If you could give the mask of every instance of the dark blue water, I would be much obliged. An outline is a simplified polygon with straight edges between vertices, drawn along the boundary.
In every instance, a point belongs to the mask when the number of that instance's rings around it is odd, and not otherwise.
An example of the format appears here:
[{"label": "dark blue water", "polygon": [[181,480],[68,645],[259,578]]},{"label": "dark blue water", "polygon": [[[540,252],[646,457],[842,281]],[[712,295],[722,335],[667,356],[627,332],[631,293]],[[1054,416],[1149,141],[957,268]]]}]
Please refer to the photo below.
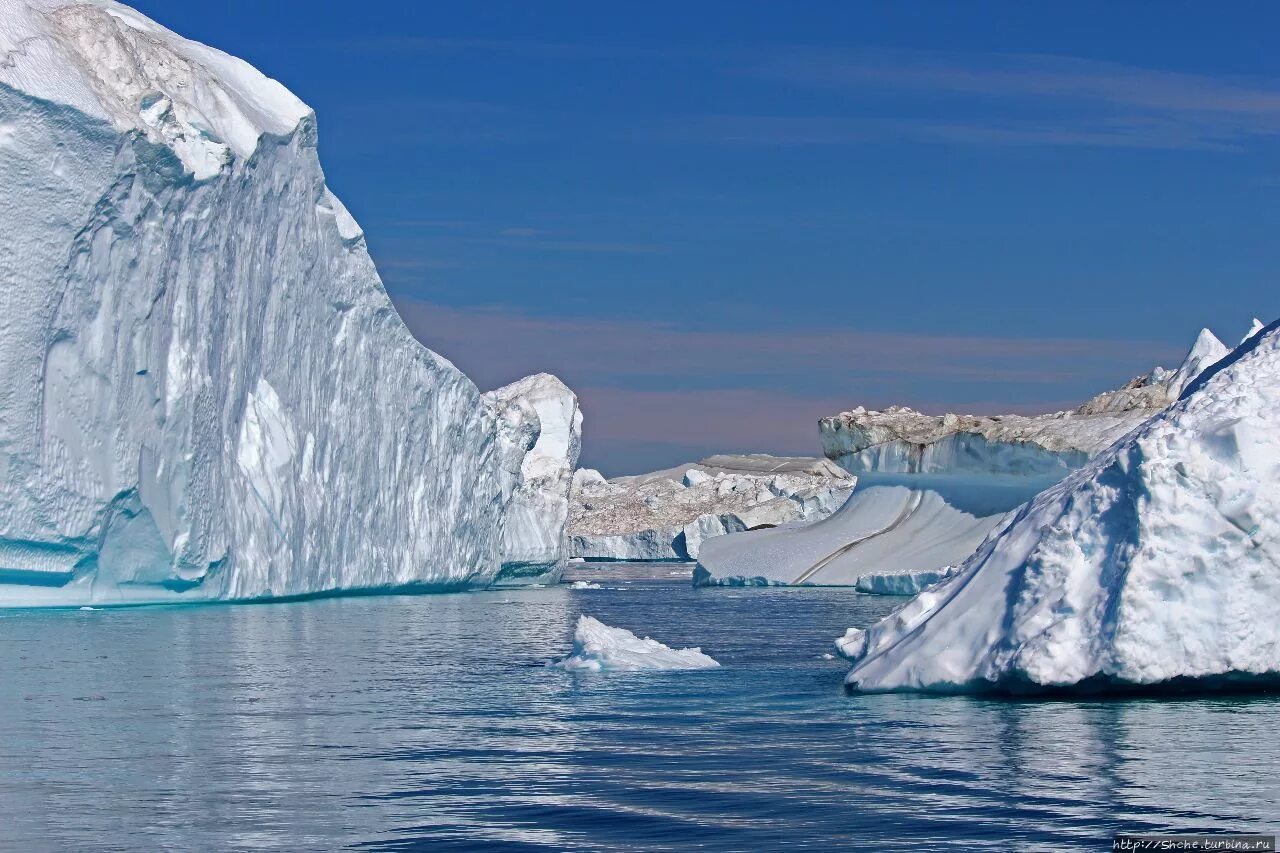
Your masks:
[{"label": "dark blue water", "polygon": [[[540,589],[437,596],[331,599],[304,603],[0,614],[0,843],[4,849],[552,849],[918,849],[922,846],[1102,850],[1115,830],[1274,830],[1280,827],[1280,702],[1273,698],[1098,702],[1027,702],[843,694],[841,663],[820,657],[845,626],[866,624],[895,604],[842,589],[692,589],[684,578],[663,582],[626,581],[624,590]],[[568,652],[572,624],[580,611],[678,646],[699,645],[725,665],[717,671],[646,674],[572,674],[542,666]]]}]

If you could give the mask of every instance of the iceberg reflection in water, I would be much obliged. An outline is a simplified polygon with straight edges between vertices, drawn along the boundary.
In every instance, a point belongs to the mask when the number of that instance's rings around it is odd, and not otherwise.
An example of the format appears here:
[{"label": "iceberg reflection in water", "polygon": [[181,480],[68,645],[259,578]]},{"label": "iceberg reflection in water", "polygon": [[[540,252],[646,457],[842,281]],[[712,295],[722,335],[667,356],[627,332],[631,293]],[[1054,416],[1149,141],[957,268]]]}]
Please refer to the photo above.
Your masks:
[{"label": "iceberg reflection in water", "polygon": [[[0,847],[162,847],[330,849],[342,845],[463,849],[509,844],[558,850],[608,847],[778,849],[781,845],[912,847],[1000,842],[1003,849],[1096,848],[1116,830],[1272,830],[1280,821],[1279,697],[1084,702],[1017,702],[905,695],[849,696],[841,690],[846,663],[824,659],[830,639],[850,624],[868,625],[898,602],[839,588],[696,589],[674,577],[665,581],[624,580],[587,592],[560,587],[441,596],[332,599],[286,604],[0,614]],[[700,646],[724,666],[703,672],[570,673],[544,665],[569,653],[574,623],[583,611],[678,647]]]}]

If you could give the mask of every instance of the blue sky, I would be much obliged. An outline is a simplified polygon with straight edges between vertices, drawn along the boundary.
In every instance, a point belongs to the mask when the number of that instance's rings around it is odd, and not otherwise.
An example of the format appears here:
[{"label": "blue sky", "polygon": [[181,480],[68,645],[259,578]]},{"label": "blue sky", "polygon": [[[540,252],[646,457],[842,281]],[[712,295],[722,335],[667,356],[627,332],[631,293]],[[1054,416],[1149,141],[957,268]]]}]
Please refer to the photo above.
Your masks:
[{"label": "blue sky", "polygon": [[727,2],[618,4],[500,2],[439,4],[392,0],[330,6],[295,0],[194,4],[146,1],[136,6],[174,30],[243,57],[291,88],[317,111],[328,180],[362,224],[389,290],[413,331],[488,388],[540,369],[558,373],[581,393],[586,414],[585,462],[613,474],[673,464],[716,451],[817,452],[816,417],[860,405],[908,404],[929,411],[1035,411],[1068,407],[1153,365],[1175,362],[1203,324],[1234,344],[1253,316],[1279,316],[1280,60],[1273,46],[1280,8],[1268,3],[825,3]]}]

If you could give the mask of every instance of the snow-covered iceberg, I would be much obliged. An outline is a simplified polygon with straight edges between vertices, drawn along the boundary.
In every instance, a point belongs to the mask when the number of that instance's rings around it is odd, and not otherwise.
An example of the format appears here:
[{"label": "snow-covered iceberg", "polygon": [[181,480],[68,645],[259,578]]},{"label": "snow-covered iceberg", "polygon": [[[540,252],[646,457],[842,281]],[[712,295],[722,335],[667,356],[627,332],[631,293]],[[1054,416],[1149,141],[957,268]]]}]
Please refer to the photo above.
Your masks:
[{"label": "snow-covered iceberg", "polygon": [[703,584],[800,583],[856,586],[860,591],[878,594],[913,594],[942,578],[945,570],[962,562],[1011,512],[1171,403],[1197,374],[1227,351],[1210,331],[1204,329],[1176,372],[1158,367],[1120,388],[1096,396],[1075,410],[1037,416],[926,415],[901,406],[877,412],[859,408],[820,421],[821,440],[827,457],[859,476],[853,498],[835,515],[809,527],[734,534],[708,543],[700,553],[694,581]]},{"label": "snow-covered iceberg", "polygon": [[569,526],[573,556],[593,560],[636,561],[685,561],[697,559],[707,541],[731,532],[807,523],[829,516],[844,503],[857,481],[827,459],[725,454],[666,470],[609,480],[589,469],[576,473]]},{"label": "snow-covered iceberg", "polygon": [[1148,686],[1194,680],[1197,684],[1248,682],[1280,675],[1280,518],[1280,322],[1255,335],[1187,385],[1180,400],[1020,510],[956,572],[867,631],[852,630],[837,644],[854,663],[847,684],[865,691],[1011,689]]},{"label": "snow-covered iceberg", "polygon": [[557,377],[544,373],[528,377],[484,395],[501,419],[499,430],[506,438],[505,469],[510,495],[505,515],[502,567],[498,582],[508,583],[531,579],[554,583],[568,556],[566,529],[571,485],[581,446],[582,415],[576,395]]},{"label": "snow-covered iceberg", "polygon": [[0,605],[57,605],[285,596],[392,587],[454,588],[487,583],[498,570],[504,507],[494,414],[467,376],[413,339],[385,293],[356,223],[327,186],[316,154],[316,120],[307,105],[239,59],[178,36],[125,6],[106,0],[0,0],[0,308]]},{"label": "snow-covered iceberg", "polygon": [[621,671],[688,670],[717,668],[721,665],[698,648],[674,649],[647,637],[641,639],[628,630],[609,626],[589,616],[581,615],[576,626],[572,654],[554,665],[568,670],[591,671]]}]

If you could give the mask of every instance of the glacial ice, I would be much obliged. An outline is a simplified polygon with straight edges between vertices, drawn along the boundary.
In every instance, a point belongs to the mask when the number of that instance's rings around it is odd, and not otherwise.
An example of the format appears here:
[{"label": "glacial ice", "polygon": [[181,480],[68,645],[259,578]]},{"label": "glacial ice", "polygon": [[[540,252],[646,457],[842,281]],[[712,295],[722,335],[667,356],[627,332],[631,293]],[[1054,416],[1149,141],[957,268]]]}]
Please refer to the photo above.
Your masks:
[{"label": "glacial ice", "polygon": [[957,568],[953,566],[946,566],[938,569],[898,572],[859,574],[854,587],[860,592],[877,595],[896,596],[913,596],[954,573]]},{"label": "glacial ice", "polygon": [[685,561],[698,558],[705,541],[731,532],[805,523],[830,515],[842,505],[855,485],[855,479],[825,459],[756,455],[718,455],[699,462],[647,474],[606,480],[596,472],[575,474],[569,528],[574,556],[594,560],[653,561]]},{"label": "glacial ice", "polygon": [[505,491],[495,414],[461,371],[414,340],[383,290],[358,225],[326,185],[316,152],[316,121],[308,106],[240,60],[178,36],[123,5],[105,0],[0,0],[0,232],[0,471],[0,605],[60,605],[273,597],[395,587],[454,588],[489,583],[499,568]]},{"label": "glacial ice", "polygon": [[971,476],[863,474],[851,498],[833,515],[808,526],[735,534],[705,543],[695,570],[695,583],[703,585],[732,585],[772,583],[858,586],[863,592],[879,592],[886,584],[869,579],[877,575],[932,573],[959,562],[974,550],[1007,513],[1050,484],[1039,478],[980,478]]},{"label": "glacial ice", "polygon": [[877,412],[860,407],[819,421],[820,439],[825,456],[852,473],[931,473],[1061,477],[1084,464],[1087,460],[1176,399],[1199,373],[1229,352],[1208,328],[1202,330],[1179,368],[1171,372],[1159,367],[1115,390],[1098,395],[1074,410],[1034,416],[1013,415],[981,416],[957,414],[930,416],[899,405]]},{"label": "glacial ice", "polygon": [[694,581],[703,584],[792,583],[851,585],[867,593],[912,594],[941,579],[944,570],[963,562],[1008,514],[1171,403],[1183,387],[1227,351],[1210,331],[1203,330],[1177,371],[1157,368],[1120,388],[1100,394],[1073,411],[1036,416],[926,415],[901,406],[878,412],[860,408],[820,421],[821,440],[828,457],[859,475],[858,486],[849,502],[835,515],[808,527],[737,533],[711,541],[700,552]]},{"label": "glacial ice", "polygon": [[[1190,352],[1182,364],[1167,383],[1171,397],[1176,400],[1189,384],[1207,368],[1223,358],[1231,351],[1208,329],[1202,329]],[[1251,329],[1250,333],[1246,335],[1246,340],[1255,332]]]},{"label": "glacial ice", "polygon": [[1021,509],[952,575],[868,630],[851,630],[837,645],[854,663],[847,684],[863,691],[914,690],[1036,689],[1078,687],[1114,688],[1179,682],[1228,683],[1280,677],[1280,627],[1274,612],[1280,597],[1280,321],[1252,337],[1185,387],[1181,399]]},{"label": "glacial ice", "polygon": [[557,378],[546,373],[530,376],[484,395],[499,414],[501,435],[507,436],[504,469],[510,495],[505,514],[502,565],[498,580],[506,584],[529,576],[553,582],[568,556],[567,526],[570,490],[581,445],[582,415],[576,395]]},{"label": "glacial ice", "polygon": [[647,637],[642,639],[626,629],[611,627],[589,616],[581,615],[576,625],[572,654],[554,665],[567,670],[588,671],[623,671],[690,670],[718,668],[720,664],[698,648],[674,649]]}]

